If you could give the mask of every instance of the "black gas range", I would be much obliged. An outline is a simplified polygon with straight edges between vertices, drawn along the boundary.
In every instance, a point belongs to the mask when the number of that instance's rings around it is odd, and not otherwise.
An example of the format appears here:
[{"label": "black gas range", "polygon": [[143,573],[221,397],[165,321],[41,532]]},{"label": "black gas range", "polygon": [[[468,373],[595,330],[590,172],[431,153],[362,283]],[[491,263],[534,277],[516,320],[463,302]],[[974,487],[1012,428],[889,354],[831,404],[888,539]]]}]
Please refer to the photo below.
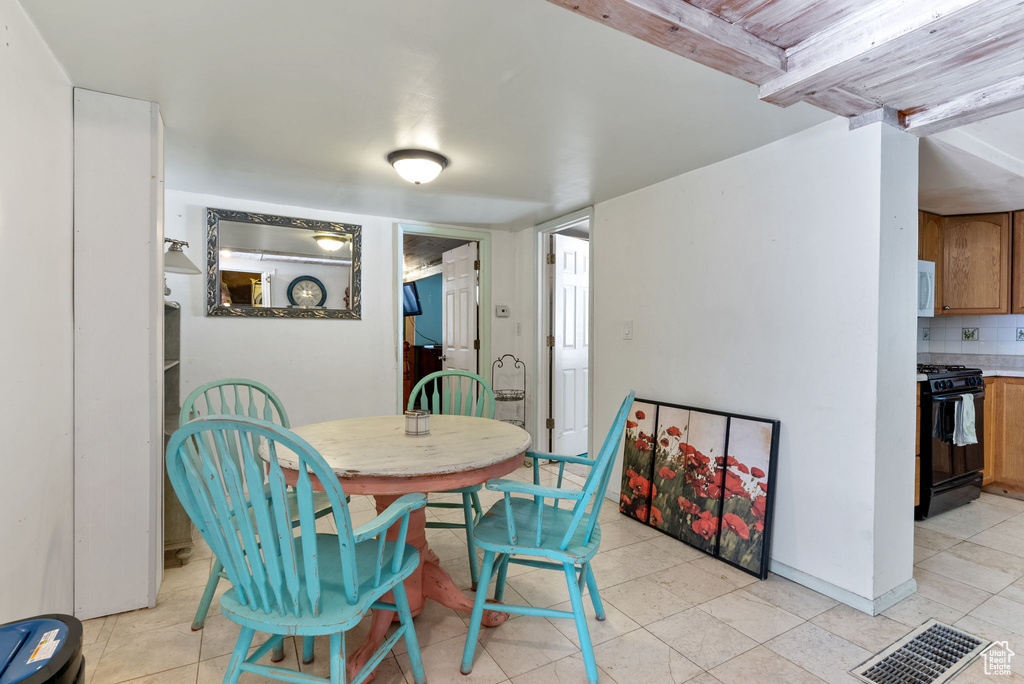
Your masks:
[{"label": "black gas range", "polygon": [[[985,386],[981,370],[957,366],[940,366],[918,364],[918,373],[928,377],[921,382],[920,459],[920,502],[915,511],[916,519],[921,520],[972,501],[980,496],[984,463],[983,424],[983,403]],[[961,405],[965,402],[973,403],[975,442],[958,445],[954,435],[958,415],[962,416]]]}]

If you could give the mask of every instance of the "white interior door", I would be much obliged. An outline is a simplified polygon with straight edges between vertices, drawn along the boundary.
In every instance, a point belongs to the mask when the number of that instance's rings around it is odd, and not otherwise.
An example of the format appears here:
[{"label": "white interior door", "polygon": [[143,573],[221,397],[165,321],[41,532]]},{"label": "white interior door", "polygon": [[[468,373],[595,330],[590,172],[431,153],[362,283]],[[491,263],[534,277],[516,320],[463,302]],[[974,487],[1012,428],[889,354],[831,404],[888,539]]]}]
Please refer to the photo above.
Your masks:
[{"label": "white interior door", "polygon": [[552,236],[554,258],[552,332],[554,339],[552,350],[552,415],[554,422],[552,437],[552,451],[557,454],[572,455],[586,452],[588,448],[588,410],[587,402],[589,377],[588,358],[589,336],[588,296],[589,278],[589,245],[587,240],[556,234]]},{"label": "white interior door", "polygon": [[444,357],[443,370],[462,370],[477,373],[477,272],[478,246],[476,242],[471,242],[443,253],[443,302],[442,319]]}]

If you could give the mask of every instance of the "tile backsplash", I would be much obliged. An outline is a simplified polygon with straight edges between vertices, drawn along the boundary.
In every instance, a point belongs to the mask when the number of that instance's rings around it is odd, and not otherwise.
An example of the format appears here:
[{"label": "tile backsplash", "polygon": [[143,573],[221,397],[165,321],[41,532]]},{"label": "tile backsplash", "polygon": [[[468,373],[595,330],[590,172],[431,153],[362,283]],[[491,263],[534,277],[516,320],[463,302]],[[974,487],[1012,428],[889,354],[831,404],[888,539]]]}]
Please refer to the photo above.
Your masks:
[{"label": "tile backsplash", "polygon": [[942,353],[1016,355],[1024,355],[1024,315],[993,315],[991,316],[939,316],[918,319],[917,352]]}]

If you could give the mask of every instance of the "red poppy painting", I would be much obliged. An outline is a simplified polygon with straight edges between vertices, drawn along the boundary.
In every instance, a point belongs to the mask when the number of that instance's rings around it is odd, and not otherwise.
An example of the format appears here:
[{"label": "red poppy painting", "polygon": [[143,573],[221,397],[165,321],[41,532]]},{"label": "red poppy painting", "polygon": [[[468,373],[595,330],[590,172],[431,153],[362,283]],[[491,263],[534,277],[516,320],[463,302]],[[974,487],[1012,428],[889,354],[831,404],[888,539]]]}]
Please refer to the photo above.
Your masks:
[{"label": "red poppy painting", "polygon": [[770,471],[773,446],[773,422],[733,417],[730,421],[730,431],[724,483],[722,514],[722,528],[718,555],[757,575],[764,574],[765,522],[768,505],[766,473]]},{"label": "red poppy painting", "polygon": [[660,511],[660,521],[649,520],[651,524],[668,534],[706,551],[713,552],[718,535],[719,519],[719,494],[721,490],[721,469],[716,467],[714,459],[725,451],[727,417],[663,405],[658,407],[658,414],[654,460],[655,470],[651,484],[656,490],[651,503]]},{"label": "red poppy painting", "polygon": [[772,473],[778,448],[779,422],[636,400],[626,424],[619,508],[623,513],[657,528],[665,533],[762,578],[766,578],[770,532]]},{"label": "red poppy painting", "polygon": [[626,423],[624,435],[623,464],[619,510],[625,515],[646,523],[649,519],[651,492],[651,478],[653,474],[654,440],[656,425],[657,405],[635,401],[631,409],[630,418]]}]

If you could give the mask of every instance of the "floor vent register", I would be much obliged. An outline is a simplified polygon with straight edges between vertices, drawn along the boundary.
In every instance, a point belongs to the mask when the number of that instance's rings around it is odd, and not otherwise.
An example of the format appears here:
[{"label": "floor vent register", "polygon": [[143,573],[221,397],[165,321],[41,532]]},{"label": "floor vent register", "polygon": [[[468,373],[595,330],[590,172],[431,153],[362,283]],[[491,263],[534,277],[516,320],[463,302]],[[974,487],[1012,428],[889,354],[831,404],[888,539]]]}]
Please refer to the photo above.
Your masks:
[{"label": "floor vent register", "polygon": [[850,672],[862,681],[874,684],[938,684],[949,681],[978,657],[992,643],[931,619]]}]

